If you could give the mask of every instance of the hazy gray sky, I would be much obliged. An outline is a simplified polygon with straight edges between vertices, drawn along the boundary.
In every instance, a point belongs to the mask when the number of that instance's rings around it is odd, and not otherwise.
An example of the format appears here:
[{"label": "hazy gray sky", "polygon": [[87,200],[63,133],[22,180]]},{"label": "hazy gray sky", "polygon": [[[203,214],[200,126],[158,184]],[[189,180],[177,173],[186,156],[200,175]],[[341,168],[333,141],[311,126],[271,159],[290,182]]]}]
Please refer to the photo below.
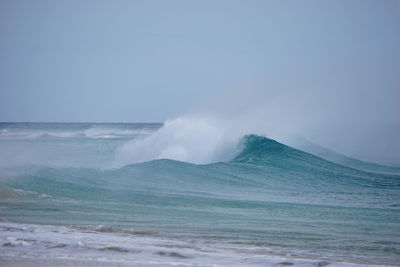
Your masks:
[{"label": "hazy gray sky", "polygon": [[243,90],[252,90],[243,84],[269,79],[276,74],[287,78],[292,89],[296,91],[296,83],[290,84],[291,76],[306,77],[316,83],[324,84],[326,78],[346,84],[348,79],[365,94],[359,98],[368,97],[368,91],[380,91],[382,97],[375,109],[385,106],[385,101],[399,95],[400,45],[400,1],[375,0],[298,1],[215,0],[190,1],[78,0],[66,1],[48,0],[0,0],[0,121],[102,121],[157,122],[180,115],[199,101],[218,91],[242,86]]}]

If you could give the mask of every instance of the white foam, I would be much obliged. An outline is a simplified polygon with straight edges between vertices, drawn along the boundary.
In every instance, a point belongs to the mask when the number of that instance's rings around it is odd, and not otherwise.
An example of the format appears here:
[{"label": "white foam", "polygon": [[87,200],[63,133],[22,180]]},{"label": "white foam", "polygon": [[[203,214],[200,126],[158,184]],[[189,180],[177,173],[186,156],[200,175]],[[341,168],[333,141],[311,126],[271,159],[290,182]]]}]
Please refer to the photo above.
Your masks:
[{"label": "white foam", "polygon": [[301,266],[324,266],[329,263],[329,266],[361,266],[353,263],[313,259],[305,259],[288,256],[277,255],[270,249],[237,244],[231,244],[222,242],[212,243],[197,238],[193,239],[187,239],[171,238],[161,234],[153,235],[141,235],[98,231],[87,229],[82,229],[63,226],[37,225],[32,225],[0,222],[0,247],[1,257],[9,260],[28,259],[34,259],[55,260],[59,259],[70,260],[86,260],[96,262],[116,262],[133,264],[138,266],[142,264],[153,264],[167,266],[175,265],[184,266],[282,266],[286,265]]},{"label": "white foam", "polygon": [[81,132],[77,131],[63,131],[57,130],[53,131],[49,130],[25,129],[13,129],[11,130],[7,129],[3,129],[0,133],[0,139],[12,139],[10,140],[17,139],[32,139],[46,137],[70,138],[77,137],[81,135]]},{"label": "white foam", "polygon": [[136,139],[123,145],[117,152],[114,167],[118,167],[132,163],[144,162],[156,159],[171,159],[199,164],[203,164],[230,159],[236,152],[238,137],[228,134],[226,126],[214,118],[208,117],[190,116],[186,116],[170,120],[165,122],[164,126],[153,134],[143,139]]},{"label": "white foam", "polygon": [[104,127],[93,127],[88,129],[83,132],[83,135],[88,138],[106,138],[104,139],[111,138],[120,138],[144,136],[150,134],[155,130],[143,128],[133,129],[124,129],[118,128],[108,127],[102,126]]}]

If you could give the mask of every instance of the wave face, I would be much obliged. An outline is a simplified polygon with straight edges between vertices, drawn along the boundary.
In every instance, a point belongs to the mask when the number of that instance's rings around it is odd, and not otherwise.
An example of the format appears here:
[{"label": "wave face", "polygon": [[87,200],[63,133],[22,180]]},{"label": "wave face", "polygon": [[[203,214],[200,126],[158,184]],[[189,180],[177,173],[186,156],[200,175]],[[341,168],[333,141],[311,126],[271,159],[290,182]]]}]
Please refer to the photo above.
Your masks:
[{"label": "wave face", "polygon": [[305,138],[299,137],[295,137],[289,142],[297,148],[336,163],[353,168],[364,170],[372,172],[383,173],[396,174],[400,174],[400,167],[392,166],[387,166],[379,164],[368,162],[363,161],[346,156],[326,148],[311,142]]},{"label": "wave face", "polygon": [[[49,135],[32,138],[10,137],[10,132],[34,132],[29,125],[3,125],[0,137],[0,152],[6,160],[5,151],[14,151],[15,155],[33,153],[32,157],[25,156],[3,163],[0,169],[0,218],[5,222],[0,222],[0,250],[3,257],[14,258],[23,257],[28,252],[31,257],[76,258],[88,256],[125,262],[200,265],[219,264],[223,266],[276,266],[289,265],[314,266],[363,264],[394,265],[400,263],[400,176],[360,170],[340,165],[259,135],[246,135],[237,142],[237,153],[227,161],[200,165],[168,159],[161,159],[128,165],[118,168],[105,168],[129,139],[144,140],[159,129],[161,125],[46,125],[46,132],[80,132],[74,136],[55,137]],[[128,137],[96,138],[98,129],[113,137],[122,131],[133,133]],[[48,155],[59,161],[57,165],[49,159]],[[90,131],[91,137],[80,134]]]}]

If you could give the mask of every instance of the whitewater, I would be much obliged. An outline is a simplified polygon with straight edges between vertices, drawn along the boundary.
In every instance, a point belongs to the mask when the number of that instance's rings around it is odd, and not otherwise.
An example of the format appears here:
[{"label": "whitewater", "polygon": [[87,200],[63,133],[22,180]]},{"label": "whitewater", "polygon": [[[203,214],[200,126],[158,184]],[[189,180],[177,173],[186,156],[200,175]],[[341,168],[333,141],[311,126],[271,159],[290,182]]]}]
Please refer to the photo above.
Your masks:
[{"label": "whitewater", "polygon": [[162,123],[0,123],[0,265],[41,266],[297,266],[400,266],[400,169],[352,159],[324,148],[306,140],[291,142],[282,132],[258,130],[236,120],[221,124],[220,120],[208,117],[185,116]]}]

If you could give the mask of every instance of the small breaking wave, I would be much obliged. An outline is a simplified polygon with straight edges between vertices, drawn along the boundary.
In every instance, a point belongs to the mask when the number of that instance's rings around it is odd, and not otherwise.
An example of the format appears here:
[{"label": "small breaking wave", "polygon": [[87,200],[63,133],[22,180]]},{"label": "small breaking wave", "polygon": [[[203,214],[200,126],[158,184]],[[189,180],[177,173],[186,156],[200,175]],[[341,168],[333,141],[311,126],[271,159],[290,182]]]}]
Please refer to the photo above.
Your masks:
[{"label": "small breaking wave", "polygon": [[153,235],[157,234],[155,232],[139,230],[126,229],[113,226],[99,225],[93,225],[95,226],[87,225],[79,226],[71,226],[71,228],[77,230],[82,231],[86,231],[104,233],[117,233],[121,234],[138,235],[146,236],[147,235]]},{"label": "small breaking wave", "polygon": [[11,124],[0,125],[3,127],[0,131],[0,140],[36,139],[51,138],[64,138],[68,139],[75,138],[110,139],[129,138],[135,138],[149,135],[161,126],[161,124],[99,124],[101,125],[93,124],[50,124],[33,123],[25,126]]}]

